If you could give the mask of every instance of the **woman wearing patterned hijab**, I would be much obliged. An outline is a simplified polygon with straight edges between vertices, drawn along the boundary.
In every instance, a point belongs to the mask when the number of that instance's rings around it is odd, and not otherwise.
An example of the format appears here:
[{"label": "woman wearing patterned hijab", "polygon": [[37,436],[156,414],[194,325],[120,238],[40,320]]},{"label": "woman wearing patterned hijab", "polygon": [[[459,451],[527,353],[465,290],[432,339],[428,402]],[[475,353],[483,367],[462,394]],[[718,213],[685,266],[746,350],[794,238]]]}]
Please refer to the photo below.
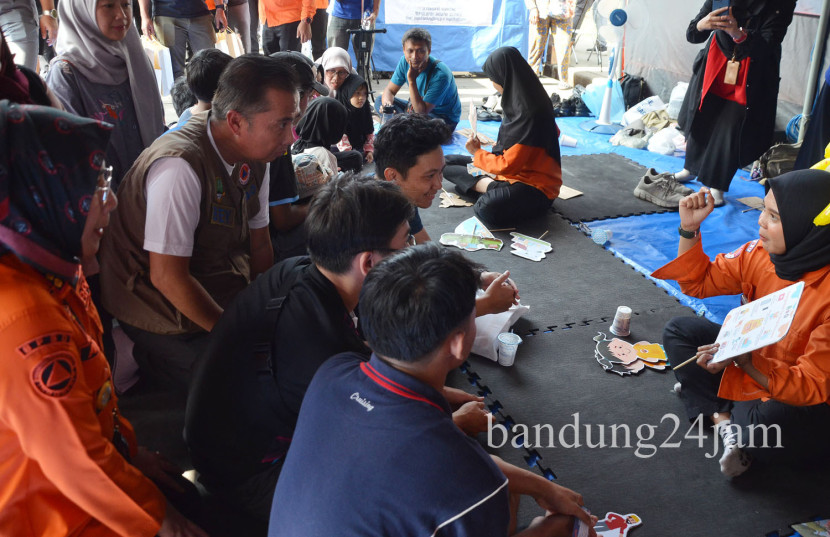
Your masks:
[{"label": "woman wearing patterned hijab", "polygon": [[0,451],[5,455],[0,470],[0,535],[30,534],[35,535],[205,535],[165,502],[165,498],[145,474],[161,481],[157,457],[138,447],[131,427],[120,415],[107,361],[101,349],[101,323],[90,298],[83,272],[93,259],[116,199],[100,173],[111,127],[48,107],[15,104],[0,100],[0,305]]},{"label": "woman wearing patterned hijab", "polygon": [[61,26],[56,46],[58,56],[52,61],[47,80],[49,86],[69,112],[115,125],[107,152],[107,163],[113,167],[113,188],[117,189],[118,183],[140,153],[162,133],[164,125],[162,103],[158,92],[154,73],[133,24],[131,3],[124,0],[73,0],[59,3]]},{"label": "woman wearing patterned hijab", "polygon": [[[790,328],[777,333],[765,323],[776,318],[770,308],[760,315],[760,324],[745,322],[739,332],[744,335],[757,329],[759,334],[774,333],[779,341],[729,360],[714,363],[720,326],[702,317],[682,317],[671,320],[664,330],[663,344],[673,366],[694,356],[697,362],[674,370],[681,387],[679,393],[691,420],[710,417],[725,447],[719,465],[726,476],[734,477],[748,469],[751,455],[760,460],[814,465],[826,459],[826,447],[830,441],[830,286],[830,226],[817,224],[813,221],[830,204],[830,173],[820,170],[800,170],[771,179],[759,220],[759,238],[711,261],[702,248],[700,226],[715,207],[715,199],[707,187],[680,200],[680,240],[677,258],[652,274],[656,278],[677,280],[683,292],[694,297],[740,294],[748,302],[759,300],[758,308],[768,307],[768,297],[799,281],[804,285]],[[762,437],[763,431],[772,426],[767,440]],[[775,294],[772,300],[781,300],[785,295]]]}]

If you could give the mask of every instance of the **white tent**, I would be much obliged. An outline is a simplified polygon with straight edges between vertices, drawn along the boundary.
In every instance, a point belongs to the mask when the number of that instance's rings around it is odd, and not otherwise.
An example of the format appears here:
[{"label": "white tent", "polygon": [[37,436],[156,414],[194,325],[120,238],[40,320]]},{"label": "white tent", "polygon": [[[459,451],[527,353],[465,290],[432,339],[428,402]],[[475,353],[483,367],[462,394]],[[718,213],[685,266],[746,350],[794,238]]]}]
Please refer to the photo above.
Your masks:
[{"label": "white tent", "polygon": [[[625,67],[626,72],[644,77],[652,91],[667,102],[672,88],[679,81],[686,81],[690,79],[693,60],[703,45],[694,45],[687,42],[685,36],[686,27],[700,9],[702,2],[651,0],[630,0],[645,4],[650,14],[650,22],[644,30],[626,32]],[[821,0],[799,0],[795,15],[782,45],[781,79],[779,91],[778,128],[783,129],[792,117],[801,112],[806,93],[812,103],[808,90],[811,67],[812,51],[820,21],[819,14],[824,8]],[[818,74],[817,86],[823,81],[823,75],[828,63],[827,59],[817,66]]]}]

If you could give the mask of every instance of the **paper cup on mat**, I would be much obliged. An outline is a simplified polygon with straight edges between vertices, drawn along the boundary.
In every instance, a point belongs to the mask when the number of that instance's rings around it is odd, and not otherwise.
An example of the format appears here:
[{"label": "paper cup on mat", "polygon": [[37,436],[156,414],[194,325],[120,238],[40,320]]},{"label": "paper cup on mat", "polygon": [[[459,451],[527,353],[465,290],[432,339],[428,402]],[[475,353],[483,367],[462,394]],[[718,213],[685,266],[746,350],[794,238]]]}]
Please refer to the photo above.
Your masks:
[{"label": "paper cup on mat", "polygon": [[574,138],[565,134],[560,134],[560,145],[566,147],[576,147],[578,142],[577,139]]},{"label": "paper cup on mat", "polygon": [[620,306],[617,309],[614,320],[609,330],[616,336],[626,336],[630,335],[630,322],[632,311],[630,307]]},{"label": "paper cup on mat", "polygon": [[516,334],[511,332],[505,332],[498,335],[499,346],[498,353],[498,364],[505,366],[512,366],[514,362],[518,346],[522,342],[522,338]]}]

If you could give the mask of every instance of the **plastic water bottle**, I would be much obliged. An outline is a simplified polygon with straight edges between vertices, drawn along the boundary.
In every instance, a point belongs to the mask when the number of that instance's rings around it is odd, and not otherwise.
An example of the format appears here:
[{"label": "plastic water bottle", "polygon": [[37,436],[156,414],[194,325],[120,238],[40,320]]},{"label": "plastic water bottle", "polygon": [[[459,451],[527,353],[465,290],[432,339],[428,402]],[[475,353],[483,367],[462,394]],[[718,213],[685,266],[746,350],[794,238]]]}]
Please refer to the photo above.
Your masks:
[{"label": "plastic water bottle", "polygon": [[368,9],[366,9],[363,14],[362,23],[362,29],[366,30],[370,30],[372,26],[372,22],[370,19],[372,12]]}]

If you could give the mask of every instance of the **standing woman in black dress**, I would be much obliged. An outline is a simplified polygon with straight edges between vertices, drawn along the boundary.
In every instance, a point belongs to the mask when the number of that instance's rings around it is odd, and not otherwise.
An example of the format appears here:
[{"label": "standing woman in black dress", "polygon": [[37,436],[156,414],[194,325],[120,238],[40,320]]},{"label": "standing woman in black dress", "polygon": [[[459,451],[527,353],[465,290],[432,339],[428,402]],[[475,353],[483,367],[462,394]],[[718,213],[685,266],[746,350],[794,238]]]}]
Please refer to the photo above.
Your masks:
[{"label": "standing woman in black dress", "polygon": [[731,7],[713,10],[713,0],[705,0],[701,10],[688,26],[686,33],[687,40],[692,43],[708,42],[695,59],[689,87],[677,121],[687,137],[685,168],[712,191],[716,206],[724,205],[723,196],[737,170],[751,163],[772,145],[776,114],[782,42],[793,16],[796,0],[731,0]]}]

